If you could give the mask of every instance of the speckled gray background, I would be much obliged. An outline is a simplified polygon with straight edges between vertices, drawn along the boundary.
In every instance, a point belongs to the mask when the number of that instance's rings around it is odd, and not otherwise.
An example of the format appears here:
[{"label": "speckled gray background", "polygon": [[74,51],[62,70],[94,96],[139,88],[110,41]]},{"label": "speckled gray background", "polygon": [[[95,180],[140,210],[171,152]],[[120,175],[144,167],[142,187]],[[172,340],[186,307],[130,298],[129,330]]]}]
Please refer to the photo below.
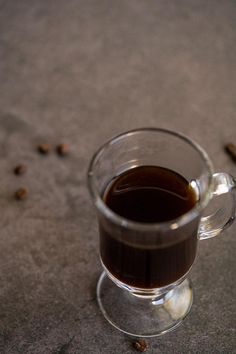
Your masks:
[{"label": "speckled gray background", "polygon": [[[0,0],[0,197],[0,354],[6,354],[119,354],[134,353],[128,338],[111,327],[102,317],[95,301],[95,286],[102,267],[99,262],[97,228],[95,215],[86,187],[86,171],[90,157],[100,144],[113,135],[129,129],[144,126],[164,127],[181,131],[199,142],[209,153],[216,169],[236,174],[236,166],[222,150],[223,143],[236,140],[236,1],[185,0],[130,1],[88,0]],[[227,354],[236,353],[235,328],[235,265],[235,238],[236,224],[221,237],[201,242],[197,259],[191,275],[195,290],[195,298],[191,314],[179,329],[160,338],[148,340],[150,354],[190,354]],[[48,142],[54,145],[62,141],[70,144],[71,154],[62,160],[54,152],[47,157],[37,155],[35,148],[39,142]],[[12,196],[19,185],[29,188],[29,199],[23,202],[16,202]],[[13,176],[12,169],[19,161],[27,164],[29,173],[20,177]]]}]

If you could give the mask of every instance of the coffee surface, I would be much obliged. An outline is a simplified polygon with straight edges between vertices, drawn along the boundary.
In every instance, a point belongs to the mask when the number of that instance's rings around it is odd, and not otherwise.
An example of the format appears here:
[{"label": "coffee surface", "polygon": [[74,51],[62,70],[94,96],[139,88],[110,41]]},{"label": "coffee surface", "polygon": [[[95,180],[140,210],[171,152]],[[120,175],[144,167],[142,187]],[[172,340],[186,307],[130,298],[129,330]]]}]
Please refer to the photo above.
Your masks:
[{"label": "coffee surface", "polygon": [[113,180],[106,189],[104,196],[104,200],[108,207],[119,215],[131,220],[146,223],[151,223],[168,221],[176,218],[186,213],[195,205],[196,199],[195,194],[189,183],[182,176],[175,172],[165,168],[154,166],[140,166],[127,171],[122,174]]}]

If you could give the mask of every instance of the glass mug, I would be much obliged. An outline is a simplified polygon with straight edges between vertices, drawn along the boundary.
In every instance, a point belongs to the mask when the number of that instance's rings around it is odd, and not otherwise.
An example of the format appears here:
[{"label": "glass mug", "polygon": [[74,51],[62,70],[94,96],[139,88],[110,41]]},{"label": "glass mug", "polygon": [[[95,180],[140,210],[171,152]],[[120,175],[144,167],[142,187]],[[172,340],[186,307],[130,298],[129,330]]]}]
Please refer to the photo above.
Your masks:
[{"label": "glass mug", "polygon": [[[233,177],[225,173],[213,173],[212,163],[204,150],[197,144],[182,134],[164,129],[150,128],[143,128],[124,133],[110,140],[97,151],[91,161],[88,171],[88,185],[97,213],[100,235],[100,255],[104,271],[101,275],[97,285],[97,297],[100,308],[106,319],[118,329],[133,336],[148,337],[160,335],[177,327],[189,312],[193,299],[193,293],[191,284],[187,277],[195,258],[198,240],[206,239],[217,235],[232,223],[235,217],[235,190],[236,182]],[[190,185],[196,196],[196,202],[190,210],[174,219],[162,222],[140,222],[127,219],[119,215],[109,208],[104,201],[103,195],[106,188],[121,174],[139,166],[156,166],[174,171],[183,177]],[[214,209],[208,216],[204,215],[213,204]],[[152,280],[145,286],[146,279]],[[225,201],[225,197],[230,200]],[[214,206],[215,202],[219,205]]]}]

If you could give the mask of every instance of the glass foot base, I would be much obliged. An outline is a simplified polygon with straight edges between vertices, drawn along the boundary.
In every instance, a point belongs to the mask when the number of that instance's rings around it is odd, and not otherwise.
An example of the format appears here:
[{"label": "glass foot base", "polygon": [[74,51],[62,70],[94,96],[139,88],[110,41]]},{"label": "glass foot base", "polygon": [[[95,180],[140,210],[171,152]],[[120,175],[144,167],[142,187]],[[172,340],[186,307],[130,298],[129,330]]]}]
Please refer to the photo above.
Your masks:
[{"label": "glass foot base", "polygon": [[185,279],[182,283],[171,290],[161,297],[148,299],[135,296],[128,291],[119,287],[103,272],[100,277],[97,286],[97,297],[100,308],[104,316],[114,327],[123,332],[132,336],[143,337],[149,337],[161,335],[176,328],[183,320],[189,312],[193,301],[193,292],[189,280]]}]

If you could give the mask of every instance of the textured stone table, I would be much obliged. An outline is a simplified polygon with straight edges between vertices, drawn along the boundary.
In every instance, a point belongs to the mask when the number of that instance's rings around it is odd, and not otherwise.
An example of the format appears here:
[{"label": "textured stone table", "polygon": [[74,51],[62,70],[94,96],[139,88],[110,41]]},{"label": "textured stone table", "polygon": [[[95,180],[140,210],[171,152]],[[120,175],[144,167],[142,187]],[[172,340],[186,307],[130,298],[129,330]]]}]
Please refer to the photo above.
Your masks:
[{"label": "textured stone table", "polygon": [[[107,139],[125,130],[145,126],[164,127],[181,131],[197,141],[209,152],[216,169],[236,175],[236,166],[222,150],[223,142],[236,141],[236,1],[170,0],[150,1],[66,0],[0,0],[0,160],[1,172],[0,195],[0,354],[76,354],[80,353],[123,354],[135,352],[131,345],[131,339],[115,330],[102,318],[95,299],[96,282],[102,269],[99,262],[97,228],[95,215],[86,187],[86,171],[91,154]],[[235,240],[236,224],[222,236],[200,243],[198,256],[191,274],[194,283],[195,297],[191,313],[181,327],[165,336],[148,340],[150,354],[184,353],[225,354],[236,353],[235,330],[235,301],[236,295],[235,272]],[[38,155],[36,145],[42,142],[50,143],[53,147],[62,142],[69,143],[71,151],[67,157],[61,158],[53,151],[47,156]],[[27,187],[29,194],[28,199],[20,202],[14,200],[14,191],[21,186]],[[26,175],[16,176],[11,171],[17,163],[24,163],[29,167]]]}]

